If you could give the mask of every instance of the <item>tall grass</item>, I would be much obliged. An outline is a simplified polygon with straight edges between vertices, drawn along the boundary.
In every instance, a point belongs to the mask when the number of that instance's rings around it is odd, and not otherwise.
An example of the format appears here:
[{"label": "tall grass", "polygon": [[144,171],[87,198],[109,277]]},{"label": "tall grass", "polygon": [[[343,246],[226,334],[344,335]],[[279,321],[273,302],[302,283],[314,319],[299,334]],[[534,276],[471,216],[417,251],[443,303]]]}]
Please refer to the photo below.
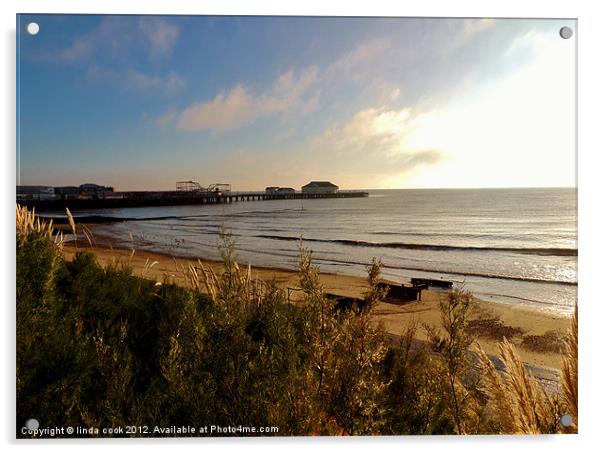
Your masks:
[{"label": "tall grass", "polygon": [[[543,386],[529,374],[515,347],[505,339],[499,346],[499,354],[504,370],[501,374],[482,349],[479,347],[480,368],[484,378],[482,389],[487,396],[492,409],[493,417],[498,424],[500,432],[524,434],[545,434],[561,432],[577,432],[578,415],[577,396],[577,312],[575,308],[568,336],[565,357],[561,375],[561,393],[557,395],[550,395]],[[564,427],[561,422],[562,415],[571,415],[573,424]]]},{"label": "tall grass", "polygon": [[17,204],[16,209],[16,226],[17,238],[22,241],[27,241],[31,236],[46,238],[50,239],[57,247],[62,248],[64,241],[63,233],[59,231],[54,234],[53,224],[52,220],[49,221],[41,220],[40,217],[35,215],[35,208],[30,211],[28,209]]},{"label": "tall grass", "polygon": [[558,398],[550,397],[545,390],[526,370],[513,345],[505,340],[499,347],[500,358],[504,368],[504,374],[500,375],[483,351],[479,351],[484,377],[483,389],[489,399],[502,432],[521,434],[544,434],[558,432],[560,428],[560,418],[561,414]]},{"label": "tall grass", "polygon": [[571,326],[567,338],[565,348],[565,356],[562,371],[562,392],[563,402],[567,412],[573,419],[573,426],[568,427],[568,432],[576,432],[578,424],[578,312],[576,306],[571,321]]}]

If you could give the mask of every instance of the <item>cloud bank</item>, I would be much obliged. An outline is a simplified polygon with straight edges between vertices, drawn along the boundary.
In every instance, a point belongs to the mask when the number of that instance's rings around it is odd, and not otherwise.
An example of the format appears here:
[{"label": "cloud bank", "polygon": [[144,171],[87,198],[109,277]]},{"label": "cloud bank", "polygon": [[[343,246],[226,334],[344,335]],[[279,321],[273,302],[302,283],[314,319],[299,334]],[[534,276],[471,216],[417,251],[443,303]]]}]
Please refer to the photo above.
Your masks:
[{"label": "cloud bank", "polygon": [[85,73],[88,80],[97,83],[111,83],[128,90],[141,91],[152,89],[168,95],[178,92],[185,86],[185,82],[173,69],[166,73],[143,71],[133,63],[138,61],[155,63],[159,60],[164,60],[172,54],[179,35],[179,27],[162,18],[145,16],[138,18],[134,21],[118,16],[109,16],[102,19],[98,25],[89,32],[78,36],[67,47],[46,50],[43,55],[37,55],[41,59],[56,62],[87,65],[88,69]]},{"label": "cloud bank", "polygon": [[370,108],[358,112],[345,122],[333,125],[311,140],[311,149],[323,155],[329,153],[336,155],[341,161],[355,159],[365,162],[370,162],[383,169],[382,173],[390,173],[401,174],[409,171],[420,165],[428,165],[437,163],[442,157],[442,153],[438,149],[426,148],[417,148],[412,145],[413,138],[417,131],[416,118],[410,109],[393,110]]},{"label": "cloud bank", "polygon": [[62,48],[48,50],[44,56],[47,60],[72,62],[85,59],[91,59],[100,53],[115,58],[128,58],[142,54],[152,58],[165,57],[169,56],[175,47],[179,34],[179,30],[177,26],[160,17],[152,17],[146,16],[137,18],[134,23],[127,18],[119,16],[107,16],[101,20],[98,26],[87,33],[77,36],[70,45]]},{"label": "cloud bank", "polygon": [[266,117],[285,112],[293,108],[308,112],[315,108],[316,96],[305,98],[319,73],[317,67],[313,66],[302,71],[297,75],[291,70],[279,76],[265,93],[253,94],[242,84],[237,85],[226,92],[219,93],[210,101],[195,103],[186,108],[177,115],[176,124],[179,129],[190,131],[194,131],[206,129],[219,133],[238,128],[251,123],[260,118]]}]

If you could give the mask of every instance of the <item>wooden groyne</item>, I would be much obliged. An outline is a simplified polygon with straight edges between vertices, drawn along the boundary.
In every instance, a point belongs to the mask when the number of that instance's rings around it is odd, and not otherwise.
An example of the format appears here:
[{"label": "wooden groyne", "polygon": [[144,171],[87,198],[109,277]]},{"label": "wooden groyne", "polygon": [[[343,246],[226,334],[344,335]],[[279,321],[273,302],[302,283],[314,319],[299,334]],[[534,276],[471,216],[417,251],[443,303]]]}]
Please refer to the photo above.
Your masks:
[{"label": "wooden groyne", "polygon": [[421,278],[411,278],[411,282],[413,286],[417,287],[418,286],[425,286],[428,288],[433,287],[445,289],[451,289],[454,283],[451,281],[433,279]]},{"label": "wooden groyne", "polygon": [[134,207],[157,206],[188,205],[223,204],[251,201],[286,200],[318,199],[367,197],[370,193],[362,191],[348,191],[333,193],[301,193],[271,194],[263,192],[200,193],[176,191],[139,191],[137,192],[123,192],[115,196],[105,198],[20,200],[19,203],[30,208],[34,208],[39,212],[61,210],[68,208],[73,211],[88,209],[100,209]]}]

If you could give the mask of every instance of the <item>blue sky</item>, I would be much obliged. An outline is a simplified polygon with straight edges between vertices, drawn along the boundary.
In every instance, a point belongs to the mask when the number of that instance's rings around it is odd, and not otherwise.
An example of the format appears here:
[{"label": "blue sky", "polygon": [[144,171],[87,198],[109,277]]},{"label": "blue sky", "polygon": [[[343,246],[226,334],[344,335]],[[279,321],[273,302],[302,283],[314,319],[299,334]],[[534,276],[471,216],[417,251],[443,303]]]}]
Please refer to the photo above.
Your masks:
[{"label": "blue sky", "polygon": [[[234,190],[261,189],[271,184],[298,187],[313,179],[330,180],[345,188],[575,186],[575,39],[562,40],[557,32],[564,24],[576,28],[572,20],[539,20],[136,16],[20,15],[18,20],[19,184],[65,185],[93,182],[115,186],[119,190],[175,188],[175,181],[193,179],[207,185],[214,182],[230,182]],[[32,37],[25,32],[26,24],[35,21],[40,25],[40,32]]]}]

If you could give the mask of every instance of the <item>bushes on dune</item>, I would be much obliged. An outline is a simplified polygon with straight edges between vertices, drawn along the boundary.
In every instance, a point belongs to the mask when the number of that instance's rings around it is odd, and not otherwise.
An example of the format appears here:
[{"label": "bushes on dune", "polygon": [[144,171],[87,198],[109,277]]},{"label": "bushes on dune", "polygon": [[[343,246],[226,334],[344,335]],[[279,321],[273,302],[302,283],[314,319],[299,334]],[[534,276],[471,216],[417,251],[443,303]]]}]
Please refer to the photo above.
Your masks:
[{"label": "bushes on dune", "polygon": [[448,414],[449,400],[445,392],[445,382],[442,378],[444,370],[441,361],[437,359],[424,347],[414,347],[417,325],[412,325],[405,331],[400,340],[399,347],[389,349],[383,364],[383,371],[389,382],[386,395],[385,404],[388,422],[383,433],[388,434],[410,433],[415,434],[451,434],[455,432],[453,420]]},{"label": "bushes on dune", "polygon": [[[174,425],[277,426],[279,435],[339,434],[438,434],[496,432],[567,431],[558,425],[558,415],[567,411],[576,419],[576,336],[568,351],[563,394],[554,400],[540,391],[507,345],[505,352],[508,375],[530,389],[521,400],[501,397],[515,391],[481,354],[481,373],[476,373],[468,351],[472,341],[466,317],[472,301],[470,294],[455,290],[441,305],[442,331],[428,327],[430,342],[419,348],[414,338],[417,326],[410,328],[398,342],[392,342],[372,320],[372,309],[385,295],[380,284],[380,263],[375,261],[368,270],[369,289],[363,306],[338,311],[334,300],[326,297],[310,253],[301,248],[299,262],[301,301],[291,305],[275,282],[261,282],[237,264],[230,238],[223,236],[224,272],[218,275],[198,264],[186,270],[187,288],[134,276],[126,265],[100,266],[91,254],[78,252],[72,262],[61,259],[62,237],[53,237],[51,225],[42,223],[31,213],[19,208],[17,214],[17,434],[27,418],[36,417],[43,426],[170,426]],[[529,430],[508,422],[501,414],[508,404],[523,405],[536,401],[533,414],[547,413]]]}]

